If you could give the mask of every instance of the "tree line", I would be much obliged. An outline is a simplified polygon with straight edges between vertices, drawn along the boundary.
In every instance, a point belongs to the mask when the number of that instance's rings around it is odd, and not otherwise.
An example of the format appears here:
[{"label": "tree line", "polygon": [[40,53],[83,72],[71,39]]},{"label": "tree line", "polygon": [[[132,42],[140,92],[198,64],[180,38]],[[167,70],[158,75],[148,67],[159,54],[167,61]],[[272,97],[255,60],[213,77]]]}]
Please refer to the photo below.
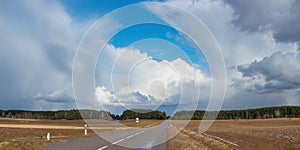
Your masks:
[{"label": "tree line", "polygon": [[[71,110],[45,111],[37,111],[15,110],[0,110],[0,117],[10,118],[33,119],[50,119],[54,120],[63,119],[71,120],[86,119],[94,119],[117,120],[123,120],[139,118],[142,119],[157,119],[162,120],[169,119],[165,112],[154,110],[156,111],[148,110],[126,110],[120,115],[116,115],[111,113],[107,111],[99,110],[89,110],[87,109],[83,110],[79,110],[73,109]],[[206,114],[207,115],[206,119],[210,119],[208,115],[217,115],[216,119],[220,120],[235,119],[255,119],[278,118],[300,118],[300,106],[279,106],[275,107],[268,107],[252,109],[240,110],[221,110],[219,113],[211,111]],[[201,120],[206,112],[202,110],[197,110],[195,111],[180,111],[175,113],[171,118],[175,120],[190,120],[188,119],[197,120]]]},{"label": "tree line", "polygon": [[[239,110],[221,110],[218,114],[216,118],[218,120],[239,119],[257,119],[278,118],[300,118],[300,106],[276,106],[274,107],[266,107],[253,109]],[[172,118],[172,119],[183,120],[187,119],[198,120],[202,120],[203,117],[205,113],[206,112],[201,110],[197,110],[195,111],[182,111],[176,112]],[[214,112],[212,111],[207,114],[213,114]],[[210,119],[208,115],[207,119]]]},{"label": "tree line", "polygon": [[166,112],[157,111],[156,109],[156,111],[148,110],[143,110],[139,109],[141,110],[125,110],[121,116],[122,120],[133,119],[137,118],[144,119],[150,119],[165,120],[167,117]]},{"label": "tree line", "polygon": [[0,117],[6,118],[10,118],[31,119],[49,119],[54,120],[65,119],[69,120],[88,119],[95,119],[114,120],[121,120],[134,119],[137,117],[143,119],[166,119],[166,113],[164,112],[159,111],[143,110],[128,110],[124,111],[122,115],[118,115],[112,114],[110,112],[99,110],[79,110],[71,109],[73,110],[69,110],[47,111],[37,111],[15,110],[0,110]]},{"label": "tree line", "polygon": [[69,120],[88,119],[107,119],[105,120],[111,119],[112,114],[108,113],[110,112],[99,110],[101,111],[93,110],[79,110],[74,109],[70,110],[66,110],[50,111],[37,111],[17,110],[0,110],[0,117],[9,118],[31,119],[49,119],[54,120],[65,119]]}]

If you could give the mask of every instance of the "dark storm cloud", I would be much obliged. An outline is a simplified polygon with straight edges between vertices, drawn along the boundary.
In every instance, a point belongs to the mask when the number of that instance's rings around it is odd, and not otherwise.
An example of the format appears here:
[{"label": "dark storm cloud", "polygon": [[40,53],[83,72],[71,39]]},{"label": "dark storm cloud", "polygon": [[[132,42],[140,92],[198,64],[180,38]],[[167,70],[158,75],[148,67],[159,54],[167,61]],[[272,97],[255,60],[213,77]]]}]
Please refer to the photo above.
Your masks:
[{"label": "dark storm cloud", "polygon": [[226,99],[223,104],[222,107],[222,108],[226,109],[231,108],[242,109],[257,108],[269,106],[277,106],[290,104],[290,102],[289,100],[293,99],[293,96],[290,96],[293,94],[284,93],[286,92],[281,93],[265,94],[261,94],[248,92],[242,89],[240,91],[239,89],[235,91],[240,93],[235,95],[229,99]]},{"label": "dark storm cloud", "polygon": [[296,93],[296,97],[298,97],[299,99],[300,95],[300,91],[299,89]]},{"label": "dark storm cloud", "polygon": [[276,92],[284,90],[292,90],[300,88],[300,62],[295,56],[295,54],[287,53],[289,54],[283,54],[278,52],[266,57],[259,61],[255,61],[250,64],[244,65],[238,65],[237,70],[243,74],[244,79],[236,80],[236,83],[233,84],[237,85],[240,84],[239,87],[242,87],[242,84],[247,84],[246,89],[256,92],[266,93],[267,92]]},{"label": "dark storm cloud", "polygon": [[300,41],[300,0],[284,0],[280,1],[268,0],[226,0],[232,6],[235,11],[237,18],[234,23],[243,30],[250,31],[256,31],[266,27],[267,28],[271,28],[274,32],[274,38],[279,41],[286,42],[291,42]]},{"label": "dark storm cloud", "polygon": [[69,53],[65,48],[54,44],[49,44],[51,45],[45,45],[45,51],[44,51],[48,59],[51,63],[53,67],[62,72],[69,73],[67,74],[71,75],[71,71],[70,60],[72,60],[72,58],[70,58],[70,54]]},{"label": "dark storm cloud", "polygon": [[0,37],[0,84],[0,104],[1,102],[0,109],[34,109],[43,107],[43,105],[48,108],[52,106],[44,103],[42,104],[33,98],[38,92],[47,93],[59,89],[65,89],[71,85],[71,68],[73,53],[71,50],[73,46],[72,35],[70,23],[71,20],[57,1],[25,1],[5,1],[0,6],[0,28],[1,32]]}]

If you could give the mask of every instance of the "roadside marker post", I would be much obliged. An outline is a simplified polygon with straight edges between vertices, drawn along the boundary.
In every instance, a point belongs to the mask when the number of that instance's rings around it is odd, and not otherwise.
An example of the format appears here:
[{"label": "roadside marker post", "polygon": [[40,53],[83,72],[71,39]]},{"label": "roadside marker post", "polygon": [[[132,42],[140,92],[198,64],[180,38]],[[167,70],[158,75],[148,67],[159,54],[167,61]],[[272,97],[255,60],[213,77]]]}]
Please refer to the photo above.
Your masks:
[{"label": "roadside marker post", "polygon": [[136,118],[137,127],[138,129],[139,119],[139,118]]},{"label": "roadside marker post", "polygon": [[87,135],[87,124],[84,124],[84,134]]},{"label": "roadside marker post", "polygon": [[49,142],[51,140],[50,133],[48,132],[46,137]]}]

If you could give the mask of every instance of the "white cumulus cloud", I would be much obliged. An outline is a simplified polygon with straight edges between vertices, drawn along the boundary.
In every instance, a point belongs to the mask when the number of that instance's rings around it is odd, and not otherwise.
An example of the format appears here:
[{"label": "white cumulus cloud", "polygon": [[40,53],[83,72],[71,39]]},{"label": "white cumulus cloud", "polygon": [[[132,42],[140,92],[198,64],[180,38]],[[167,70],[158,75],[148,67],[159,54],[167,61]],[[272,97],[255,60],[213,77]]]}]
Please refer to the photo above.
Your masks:
[{"label": "white cumulus cloud", "polygon": [[[121,105],[125,107],[131,108],[151,106],[154,108],[162,104],[168,105],[181,103],[190,105],[197,104],[199,92],[199,88],[208,88],[210,84],[210,78],[198,69],[179,58],[171,61],[164,60],[162,61],[158,61],[153,59],[145,53],[141,53],[139,49],[125,48],[116,48],[112,45],[108,45],[99,58],[97,75],[96,79],[98,79],[97,83],[101,85],[95,89],[95,97],[104,105]],[[209,92],[207,95],[202,97],[203,99],[208,98]],[[102,57],[106,61],[101,61]]]}]

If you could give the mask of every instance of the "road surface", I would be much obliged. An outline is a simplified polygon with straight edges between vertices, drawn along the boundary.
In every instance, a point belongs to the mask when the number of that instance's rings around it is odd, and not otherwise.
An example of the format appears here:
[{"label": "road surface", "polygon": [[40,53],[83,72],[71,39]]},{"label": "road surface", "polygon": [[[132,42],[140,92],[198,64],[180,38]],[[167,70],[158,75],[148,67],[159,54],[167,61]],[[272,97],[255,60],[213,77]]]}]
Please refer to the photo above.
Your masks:
[{"label": "road surface", "polygon": [[95,136],[97,137],[91,137],[73,140],[65,143],[48,146],[43,150],[63,150],[67,149],[78,150],[115,150],[148,149],[162,150],[166,149],[166,143],[168,136],[168,125],[167,121],[158,126],[149,128],[144,128],[125,130],[107,134],[100,136],[102,137]]}]

